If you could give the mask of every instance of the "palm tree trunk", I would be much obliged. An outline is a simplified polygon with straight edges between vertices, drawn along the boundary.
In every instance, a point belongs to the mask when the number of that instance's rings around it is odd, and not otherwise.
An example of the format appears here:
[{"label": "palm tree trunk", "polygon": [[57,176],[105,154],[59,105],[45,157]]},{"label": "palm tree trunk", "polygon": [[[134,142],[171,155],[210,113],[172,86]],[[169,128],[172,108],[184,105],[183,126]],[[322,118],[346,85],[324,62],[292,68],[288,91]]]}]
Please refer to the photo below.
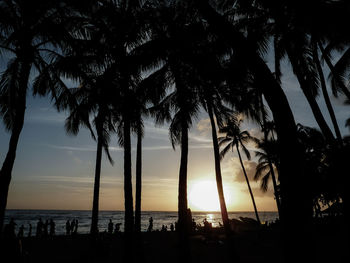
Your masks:
[{"label": "palm tree trunk", "polygon": [[136,167],[136,194],[135,215],[135,231],[137,232],[141,232],[141,199],[142,181],[142,177],[141,179],[142,173],[142,134],[140,124],[138,124],[137,137],[137,146]]},{"label": "palm tree trunk", "polygon": [[1,234],[4,222],[5,213],[7,202],[8,193],[12,175],[12,171],[14,163],[16,156],[16,152],[19,139],[21,131],[23,127],[25,110],[23,109],[17,109],[16,119],[12,130],[9,144],[9,148],[0,172],[0,234]]},{"label": "palm tree trunk", "polygon": [[182,123],[181,140],[181,153],[180,166],[179,175],[178,198],[178,225],[179,231],[181,236],[187,237],[188,232],[187,211],[188,207],[187,194],[187,175],[188,153],[188,128],[186,122]]},{"label": "palm tree trunk", "polygon": [[315,98],[310,89],[311,88],[307,80],[307,77],[303,71],[303,64],[302,66],[300,62],[296,57],[296,56],[290,47],[287,47],[287,53],[295,74],[297,78],[301,88],[310,106],[315,119],[323,134],[327,140],[327,141],[332,143],[335,140],[333,134],[324,118]]},{"label": "palm tree trunk", "polygon": [[93,198],[92,217],[90,233],[93,236],[97,236],[98,232],[98,223],[99,203],[99,199],[100,181],[101,169],[102,149],[102,140],[101,131],[97,131],[98,136],[97,141],[96,162],[95,170],[94,189]]},{"label": "palm tree trunk", "polygon": [[25,63],[25,61],[22,65],[21,74],[21,78],[19,81],[19,90],[17,104],[15,109],[14,116],[13,125],[11,130],[11,134],[8,151],[0,171],[0,235],[1,235],[4,222],[5,212],[7,204],[8,193],[12,175],[12,171],[14,164],[16,156],[16,152],[19,139],[23,127],[26,105],[26,94],[29,76],[31,67],[31,63]]},{"label": "palm tree trunk", "polygon": [[241,156],[238,145],[238,141],[236,141],[236,148],[239,158],[242,169],[245,177],[248,188],[252,201],[256,218],[260,226],[261,222],[258,213],[255,201],[254,196],[251,189],[249,180],[247,175],[246,172]]},{"label": "palm tree trunk", "polygon": [[134,220],[133,215],[133,204],[132,183],[131,160],[131,141],[130,137],[131,135],[131,131],[130,122],[127,116],[124,120],[124,128],[123,133],[124,139],[124,183],[125,213],[124,226],[125,226],[124,230],[126,234],[130,235],[133,231]]},{"label": "palm tree trunk", "polygon": [[[274,194],[276,202],[279,218],[281,217],[281,209],[280,198],[279,193],[277,189],[277,183],[275,174],[271,159],[270,153],[266,152],[269,167],[274,190]],[[263,112],[262,117],[262,124],[260,121],[260,125],[262,129],[264,134],[264,139],[266,143],[268,140],[268,131],[266,123],[265,113],[262,94],[260,94],[259,97],[259,106],[261,111]],[[271,130],[271,137],[274,142],[275,140],[273,130]]]},{"label": "palm tree trunk", "polygon": [[313,56],[317,69],[320,80],[321,87],[322,91],[325,101],[334,129],[338,141],[342,146],[342,138],[338,124],[336,118],[330,99],[327,90],[326,83],[323,72],[320,62],[319,57],[318,59],[317,44],[313,42]]},{"label": "palm tree trunk", "polygon": [[212,131],[212,135],[214,154],[215,164],[216,180],[218,193],[219,197],[221,213],[222,218],[225,231],[227,236],[229,236],[231,232],[230,228],[230,224],[227,211],[224,194],[223,187],[221,171],[220,158],[219,148],[216,129],[216,125],[215,123],[212,109],[210,105],[207,105],[209,117],[210,119]]}]

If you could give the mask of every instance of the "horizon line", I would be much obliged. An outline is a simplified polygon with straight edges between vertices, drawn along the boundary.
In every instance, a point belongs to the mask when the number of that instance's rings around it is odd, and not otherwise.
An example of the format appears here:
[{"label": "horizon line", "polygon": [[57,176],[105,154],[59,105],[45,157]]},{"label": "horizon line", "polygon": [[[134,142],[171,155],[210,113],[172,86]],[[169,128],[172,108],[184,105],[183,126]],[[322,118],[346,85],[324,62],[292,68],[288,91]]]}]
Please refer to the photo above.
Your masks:
[{"label": "horizon line", "polygon": [[[9,208],[11,209],[6,209],[6,211],[15,210],[19,211],[18,210],[45,211],[93,211],[90,209],[37,209],[33,208],[29,209],[21,208]],[[170,212],[174,213],[179,211],[176,210],[142,210],[141,213],[144,212]],[[245,210],[237,210],[233,211],[227,211],[228,213],[241,212],[239,213],[250,212],[254,212],[252,209],[251,211]],[[209,211],[191,210],[191,212],[198,212],[215,213],[219,213],[222,211]],[[99,210],[99,212],[124,212],[124,210]],[[258,211],[258,213],[265,212],[279,212],[276,210],[277,211],[269,210],[266,210],[262,211]]]}]

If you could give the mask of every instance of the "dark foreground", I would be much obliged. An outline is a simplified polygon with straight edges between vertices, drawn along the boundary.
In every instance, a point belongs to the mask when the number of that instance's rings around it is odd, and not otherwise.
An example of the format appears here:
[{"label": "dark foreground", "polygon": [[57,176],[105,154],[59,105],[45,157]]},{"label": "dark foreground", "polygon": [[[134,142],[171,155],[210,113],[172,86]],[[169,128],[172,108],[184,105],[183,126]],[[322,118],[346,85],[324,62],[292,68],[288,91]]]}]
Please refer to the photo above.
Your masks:
[{"label": "dark foreground", "polygon": [[[105,262],[180,262],[184,263],[184,259],[180,259],[178,236],[176,232],[150,232],[134,238],[131,250],[126,251],[124,246],[125,242],[123,232],[115,235],[101,234],[97,240],[92,240],[89,235],[59,236],[38,239],[34,237],[21,240],[2,240],[0,262],[21,262],[25,263],[49,262],[56,263],[70,262],[74,263]],[[271,263],[282,262],[282,252],[279,227],[277,226],[250,228],[240,228],[229,242],[225,237],[221,229],[212,229],[210,233],[198,231],[192,234],[189,240],[189,250],[185,262],[192,262],[210,263],[219,262],[267,262]],[[312,230],[312,241],[310,245],[310,250],[314,255],[314,262],[344,262],[348,248],[344,239],[348,237],[340,225],[333,222],[324,222],[320,224],[315,224]],[[299,244],[294,244],[297,252]]]}]

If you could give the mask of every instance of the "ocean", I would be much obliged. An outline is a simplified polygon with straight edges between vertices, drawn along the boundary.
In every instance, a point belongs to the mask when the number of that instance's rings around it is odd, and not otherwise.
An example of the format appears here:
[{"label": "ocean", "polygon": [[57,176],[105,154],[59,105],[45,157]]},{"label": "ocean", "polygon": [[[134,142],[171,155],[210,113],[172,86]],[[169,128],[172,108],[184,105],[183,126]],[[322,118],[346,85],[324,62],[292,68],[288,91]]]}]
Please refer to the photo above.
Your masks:
[{"label": "ocean", "polygon": [[[36,227],[39,217],[44,222],[51,219],[56,223],[56,235],[61,235],[65,234],[65,225],[67,220],[71,221],[74,219],[78,220],[78,233],[84,234],[89,233],[91,220],[91,211],[61,210],[7,210],[5,214],[5,224],[7,224],[12,217],[16,224],[16,233],[22,224],[24,227],[24,235],[27,235],[30,223],[32,226],[32,235],[35,235]],[[177,212],[145,211],[143,211],[141,221],[141,231],[147,231],[150,216],[153,218],[153,230],[161,230],[162,225],[166,225],[170,230],[170,224],[175,222],[177,219]],[[111,218],[113,223],[121,223],[120,231],[123,231],[124,217],[124,211],[99,211],[99,231],[102,232],[107,231],[109,221]],[[192,212],[192,217],[197,224],[201,224],[205,218],[212,223],[213,227],[217,227],[222,221],[220,212]],[[259,215],[261,222],[270,222],[275,220],[278,216],[277,212],[259,212]],[[254,212],[229,212],[229,218],[239,219],[239,217],[246,217],[255,218]]]}]

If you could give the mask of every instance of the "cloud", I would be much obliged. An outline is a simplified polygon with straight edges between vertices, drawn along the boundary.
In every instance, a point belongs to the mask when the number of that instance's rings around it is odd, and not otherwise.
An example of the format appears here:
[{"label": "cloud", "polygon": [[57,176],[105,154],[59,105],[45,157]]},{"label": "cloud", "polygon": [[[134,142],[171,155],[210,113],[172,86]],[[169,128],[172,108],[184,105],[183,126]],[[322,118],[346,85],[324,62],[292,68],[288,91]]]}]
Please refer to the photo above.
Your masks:
[{"label": "cloud", "polygon": [[204,119],[202,119],[197,123],[196,127],[200,134],[200,135],[205,136],[210,136],[211,128],[210,119],[208,118]]},{"label": "cloud", "polygon": [[80,147],[64,146],[54,145],[50,144],[46,144],[46,146],[54,149],[65,150],[70,152],[75,151],[85,151],[92,152],[96,151],[96,147],[88,146]]},{"label": "cloud", "polygon": [[[245,183],[246,182],[244,174],[238,157],[235,157],[231,158],[227,161],[223,163],[222,169],[223,173],[228,174],[231,176],[234,174],[234,181],[239,183],[243,182]],[[243,163],[245,169],[248,177],[249,181],[254,181],[254,176],[256,169],[257,163],[254,161],[244,160]]]},{"label": "cloud", "polygon": [[[269,197],[274,198],[274,190],[272,184],[269,184],[268,190],[265,192],[263,192],[260,188],[260,183],[258,184],[254,184],[250,183],[253,194],[255,198],[260,198]],[[246,188],[241,189],[242,192],[248,194],[249,194],[249,191],[247,185]]]}]

